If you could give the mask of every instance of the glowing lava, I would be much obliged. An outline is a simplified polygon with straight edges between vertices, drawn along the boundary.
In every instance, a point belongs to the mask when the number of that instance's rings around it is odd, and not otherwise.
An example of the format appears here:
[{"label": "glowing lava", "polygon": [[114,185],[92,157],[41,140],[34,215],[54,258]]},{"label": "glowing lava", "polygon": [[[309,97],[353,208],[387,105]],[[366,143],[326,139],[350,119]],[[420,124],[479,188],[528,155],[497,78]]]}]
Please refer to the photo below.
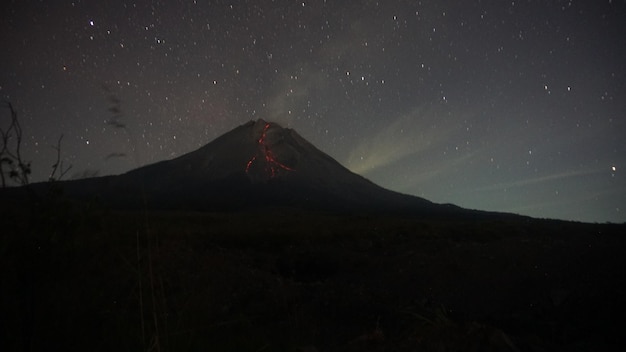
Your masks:
[{"label": "glowing lava", "polygon": [[[264,170],[269,177],[272,178],[276,177],[280,170],[295,171],[295,169],[289,167],[278,161],[272,152],[271,148],[266,142],[266,138],[267,132],[270,127],[270,123],[266,123],[263,130],[261,135],[258,141],[259,148],[262,153],[262,156],[265,160],[265,168]],[[247,163],[245,170],[248,175],[250,173],[250,169],[255,162],[258,156],[253,156]]]}]

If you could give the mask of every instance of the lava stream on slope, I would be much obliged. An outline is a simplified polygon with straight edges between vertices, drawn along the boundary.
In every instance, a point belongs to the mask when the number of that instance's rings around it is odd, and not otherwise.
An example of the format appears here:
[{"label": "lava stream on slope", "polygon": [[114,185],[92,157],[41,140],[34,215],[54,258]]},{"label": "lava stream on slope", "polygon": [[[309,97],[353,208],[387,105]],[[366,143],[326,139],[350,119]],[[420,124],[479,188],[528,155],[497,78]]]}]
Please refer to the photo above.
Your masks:
[{"label": "lava stream on slope", "polygon": [[[262,157],[265,161],[265,165],[263,169],[267,177],[271,178],[275,178],[281,170],[292,171],[296,170],[278,161],[266,140],[267,132],[270,127],[270,123],[266,123],[261,134],[260,138],[258,140],[259,150]],[[252,167],[257,160],[257,155],[255,155],[247,162],[245,170],[246,174],[250,175]]]}]

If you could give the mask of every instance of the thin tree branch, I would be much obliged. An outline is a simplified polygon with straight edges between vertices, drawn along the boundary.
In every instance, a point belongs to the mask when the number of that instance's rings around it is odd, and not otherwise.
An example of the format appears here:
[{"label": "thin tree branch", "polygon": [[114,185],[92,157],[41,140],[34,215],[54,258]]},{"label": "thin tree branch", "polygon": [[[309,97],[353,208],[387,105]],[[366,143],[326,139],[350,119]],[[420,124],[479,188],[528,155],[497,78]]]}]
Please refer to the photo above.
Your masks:
[{"label": "thin tree branch", "polygon": [[[61,180],[66,173],[73,167],[70,165],[66,168],[63,167],[63,162],[61,159],[61,143],[63,138],[63,134],[61,134],[57,142],[56,147],[52,147],[56,150],[57,154],[56,162],[52,165],[52,171],[49,177],[49,181],[55,181]],[[59,174],[58,178],[54,178],[58,171]]]}]

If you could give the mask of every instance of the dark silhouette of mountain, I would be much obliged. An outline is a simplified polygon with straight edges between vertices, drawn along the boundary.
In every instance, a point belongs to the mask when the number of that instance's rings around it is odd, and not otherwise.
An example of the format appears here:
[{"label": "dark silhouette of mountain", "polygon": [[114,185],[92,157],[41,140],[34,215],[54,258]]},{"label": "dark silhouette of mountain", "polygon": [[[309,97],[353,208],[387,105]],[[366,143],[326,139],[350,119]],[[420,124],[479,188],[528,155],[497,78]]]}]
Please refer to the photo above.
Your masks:
[{"label": "dark silhouette of mountain", "polygon": [[197,150],[173,159],[145,166],[118,176],[110,176],[59,183],[69,197],[84,199],[96,197],[107,205],[124,208],[147,207],[153,209],[228,210],[267,206],[282,206],[324,210],[356,212],[360,211],[420,213],[424,215],[445,214],[478,214],[452,205],[436,204],[424,199],[387,190],[350,171],[331,157],[318,149],[293,130],[259,119],[237,127]]}]

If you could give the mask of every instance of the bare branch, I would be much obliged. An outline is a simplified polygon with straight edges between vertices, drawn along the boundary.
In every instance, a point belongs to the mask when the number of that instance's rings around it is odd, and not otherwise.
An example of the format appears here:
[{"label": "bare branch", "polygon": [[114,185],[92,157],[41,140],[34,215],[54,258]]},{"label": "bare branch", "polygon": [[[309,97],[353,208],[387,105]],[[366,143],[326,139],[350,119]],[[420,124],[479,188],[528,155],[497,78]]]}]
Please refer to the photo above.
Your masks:
[{"label": "bare branch", "polygon": [[[0,129],[0,133],[2,140],[2,145],[0,148],[0,170],[2,185],[2,187],[6,187],[6,182],[4,166],[5,165],[11,166],[8,174],[10,179],[15,179],[20,185],[27,185],[29,182],[29,176],[31,172],[31,167],[30,162],[25,162],[22,158],[21,152],[22,134],[22,129],[15,110],[10,102],[5,102],[6,107],[10,110],[11,117],[8,128],[5,130]],[[15,135],[15,146],[11,148],[11,138]]]},{"label": "bare branch", "polygon": [[[63,162],[61,159],[61,144],[63,137],[63,133],[58,139],[56,147],[52,147],[57,151],[57,157],[55,162],[52,167],[53,169],[49,177],[49,181],[57,181],[61,180],[66,173],[72,168],[72,164],[65,168],[63,166]],[[59,175],[58,178],[54,178],[58,171]]]}]

